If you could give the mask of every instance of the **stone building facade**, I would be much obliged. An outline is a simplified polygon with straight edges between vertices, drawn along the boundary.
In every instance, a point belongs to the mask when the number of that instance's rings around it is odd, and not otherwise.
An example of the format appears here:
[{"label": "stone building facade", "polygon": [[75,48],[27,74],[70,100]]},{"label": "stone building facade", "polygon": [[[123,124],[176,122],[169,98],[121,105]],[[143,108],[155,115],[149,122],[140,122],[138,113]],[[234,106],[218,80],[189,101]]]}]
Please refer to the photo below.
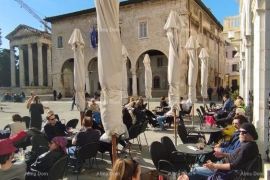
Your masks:
[{"label": "stone building facade", "polygon": [[[51,66],[52,66],[51,41],[51,36],[49,33],[35,29],[26,25],[19,25],[18,27],[5,37],[10,41],[11,75],[11,87],[18,87],[22,90],[27,89],[34,89],[41,93],[50,92],[52,87]],[[19,51],[19,57],[18,61],[19,65],[16,67],[16,58],[15,54],[17,48]],[[15,71],[18,66],[19,71]],[[16,75],[17,72],[20,75]]]},{"label": "stone building facade", "polygon": [[223,32],[222,34],[225,41],[226,41],[225,48],[226,67],[224,80],[223,85],[225,87],[227,86],[232,89],[239,88],[240,82],[239,74],[240,58],[240,44],[241,40],[240,31],[240,17],[239,15],[237,16],[231,16],[224,19],[224,27]]},{"label": "stone building facade", "polygon": [[[222,26],[216,19],[206,6],[199,0],[128,0],[120,3],[120,27],[122,43],[126,48],[128,52],[128,60],[127,64],[128,76],[128,87],[129,95],[139,95],[144,96],[144,75],[143,58],[146,53],[150,55],[153,77],[153,97],[167,96],[168,92],[167,72],[169,43],[163,28],[166,21],[171,10],[178,12],[186,26],[182,29],[181,36],[181,49],[182,53],[181,58],[188,63],[188,57],[184,48],[189,35],[195,35],[197,36],[201,46],[207,48],[210,56],[209,63],[209,82],[210,86],[214,87],[221,83],[224,76],[223,66],[225,62],[224,42],[221,37]],[[97,63],[97,48],[92,47],[90,39],[90,34],[96,26],[96,15],[95,8],[94,8],[47,18],[45,19],[52,23],[52,70],[53,88],[65,95],[70,96],[73,90],[73,52],[68,44],[68,41],[74,28],[80,28],[86,45],[84,49],[86,74],[86,90],[91,96],[99,89]],[[200,93],[200,83],[198,79],[197,88]]]}]

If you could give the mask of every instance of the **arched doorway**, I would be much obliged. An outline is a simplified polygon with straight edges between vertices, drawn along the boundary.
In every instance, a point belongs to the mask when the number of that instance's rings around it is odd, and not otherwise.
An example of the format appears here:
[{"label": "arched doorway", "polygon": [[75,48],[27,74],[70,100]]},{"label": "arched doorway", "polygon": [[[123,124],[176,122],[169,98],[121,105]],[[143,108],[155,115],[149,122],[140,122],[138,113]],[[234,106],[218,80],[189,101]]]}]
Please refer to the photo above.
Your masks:
[{"label": "arched doorway", "polygon": [[63,86],[64,91],[63,94],[65,97],[71,97],[73,95],[74,83],[74,77],[73,73],[74,71],[74,59],[72,58],[67,60],[66,60],[62,67],[61,73],[62,73],[61,77],[61,81]]},{"label": "arched doorway", "polygon": [[153,79],[152,97],[156,97],[167,96],[168,94],[168,82],[167,78],[168,60],[167,56],[162,52],[158,50],[148,50],[140,55],[137,61],[136,68],[137,66],[137,83],[138,95],[143,96],[145,96],[145,77],[144,79],[145,70],[144,66],[143,61],[145,54],[148,54],[150,58],[151,62],[152,75]]},{"label": "arched doorway", "polygon": [[100,88],[98,72],[98,66],[97,57],[96,57],[92,59],[91,59],[88,66],[89,83],[90,88],[89,86],[90,93],[89,91],[90,96],[94,96],[94,93],[98,91],[100,91],[101,88]]}]

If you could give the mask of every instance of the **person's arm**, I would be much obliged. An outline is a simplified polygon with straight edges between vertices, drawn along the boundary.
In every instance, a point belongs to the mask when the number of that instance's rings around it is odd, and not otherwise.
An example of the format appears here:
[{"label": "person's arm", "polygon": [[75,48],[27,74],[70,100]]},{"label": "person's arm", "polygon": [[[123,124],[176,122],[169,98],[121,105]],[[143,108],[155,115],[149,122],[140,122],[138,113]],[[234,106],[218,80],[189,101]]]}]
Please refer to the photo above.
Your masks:
[{"label": "person's arm", "polygon": [[218,169],[216,170],[231,170],[230,163],[221,164],[217,163],[214,163],[210,161],[207,161],[207,163],[203,165],[205,167],[212,170]]},{"label": "person's arm", "polygon": [[27,106],[26,106],[28,110],[30,107],[31,103],[33,100],[34,96],[31,96],[27,101]]}]

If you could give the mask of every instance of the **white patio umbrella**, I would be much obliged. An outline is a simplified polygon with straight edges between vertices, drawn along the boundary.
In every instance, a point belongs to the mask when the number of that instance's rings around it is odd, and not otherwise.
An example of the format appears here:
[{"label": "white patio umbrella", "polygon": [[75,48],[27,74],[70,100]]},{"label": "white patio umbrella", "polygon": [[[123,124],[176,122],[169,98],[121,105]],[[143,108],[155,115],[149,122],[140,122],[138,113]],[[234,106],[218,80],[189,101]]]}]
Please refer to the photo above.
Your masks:
[{"label": "white patio umbrella", "polygon": [[119,135],[125,133],[125,126],[122,121],[122,105],[121,101],[122,95],[122,67],[121,48],[121,44],[119,26],[119,4],[118,0],[96,0],[97,21],[98,29],[98,63],[99,79],[101,87],[101,98],[100,102],[101,116],[105,132],[109,137],[115,134]]},{"label": "white patio umbrella", "polygon": [[127,63],[128,53],[126,48],[123,44],[122,46],[122,62],[123,60],[122,65],[122,104],[127,103],[128,98],[127,85],[128,87],[127,80],[127,70],[126,65]]},{"label": "white patio umbrella", "polygon": [[166,29],[168,39],[169,41],[169,48],[168,69],[168,75],[169,91],[168,95],[169,99],[169,103],[170,107],[174,107],[178,109],[179,111],[179,105],[180,101],[179,92],[180,79],[178,74],[180,71],[180,61],[179,57],[180,41],[179,35],[181,30],[180,27],[181,26],[180,19],[176,12],[175,11],[171,11],[164,27],[165,31]]},{"label": "white patio umbrella", "polygon": [[[148,100],[151,98],[152,98],[151,92],[152,90],[152,72],[150,62],[151,62],[150,59],[149,55],[147,54],[146,53],[143,61],[145,69],[145,95]],[[148,103],[149,105],[149,102]]]},{"label": "white patio umbrella", "polygon": [[200,47],[198,42],[195,38],[194,36],[190,36],[190,37],[187,42],[185,47],[188,53],[189,57],[189,63],[188,78],[188,82],[189,90],[188,95],[189,101],[190,99],[193,104],[196,100],[196,87],[198,72],[198,64],[197,49]]},{"label": "white patio umbrella", "polygon": [[74,82],[75,96],[75,100],[80,112],[84,112],[85,108],[85,72],[84,53],[84,46],[85,44],[81,34],[80,30],[76,28],[73,32],[68,42],[71,46],[73,51],[74,51]]},{"label": "white patio umbrella", "polygon": [[203,101],[206,97],[207,99],[207,92],[208,76],[208,60],[209,56],[206,49],[204,48],[202,48],[200,52],[199,57],[201,61],[201,94],[203,98]]},{"label": "white patio umbrella", "polygon": [[180,67],[180,60],[179,56],[180,46],[180,42],[181,22],[180,18],[178,15],[175,11],[171,11],[164,27],[165,31],[166,29],[168,39],[169,41],[169,48],[168,69],[168,75],[169,91],[168,95],[169,99],[169,103],[170,107],[174,110],[174,124],[175,140],[175,144],[177,144],[176,125],[176,112],[179,112],[180,108],[179,106],[180,104],[180,98],[179,94],[180,80],[179,73],[181,72]]}]

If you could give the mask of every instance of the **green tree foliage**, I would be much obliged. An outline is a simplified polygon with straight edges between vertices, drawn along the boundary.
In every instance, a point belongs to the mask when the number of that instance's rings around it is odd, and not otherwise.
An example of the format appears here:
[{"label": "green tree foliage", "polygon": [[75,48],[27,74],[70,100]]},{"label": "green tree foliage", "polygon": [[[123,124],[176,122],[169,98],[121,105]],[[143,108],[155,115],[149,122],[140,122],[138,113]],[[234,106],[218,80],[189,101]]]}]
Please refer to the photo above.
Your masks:
[{"label": "green tree foliage", "polygon": [[11,77],[10,72],[10,50],[8,49],[0,49],[0,87],[6,87],[10,86],[10,78],[11,80],[10,75]]}]

